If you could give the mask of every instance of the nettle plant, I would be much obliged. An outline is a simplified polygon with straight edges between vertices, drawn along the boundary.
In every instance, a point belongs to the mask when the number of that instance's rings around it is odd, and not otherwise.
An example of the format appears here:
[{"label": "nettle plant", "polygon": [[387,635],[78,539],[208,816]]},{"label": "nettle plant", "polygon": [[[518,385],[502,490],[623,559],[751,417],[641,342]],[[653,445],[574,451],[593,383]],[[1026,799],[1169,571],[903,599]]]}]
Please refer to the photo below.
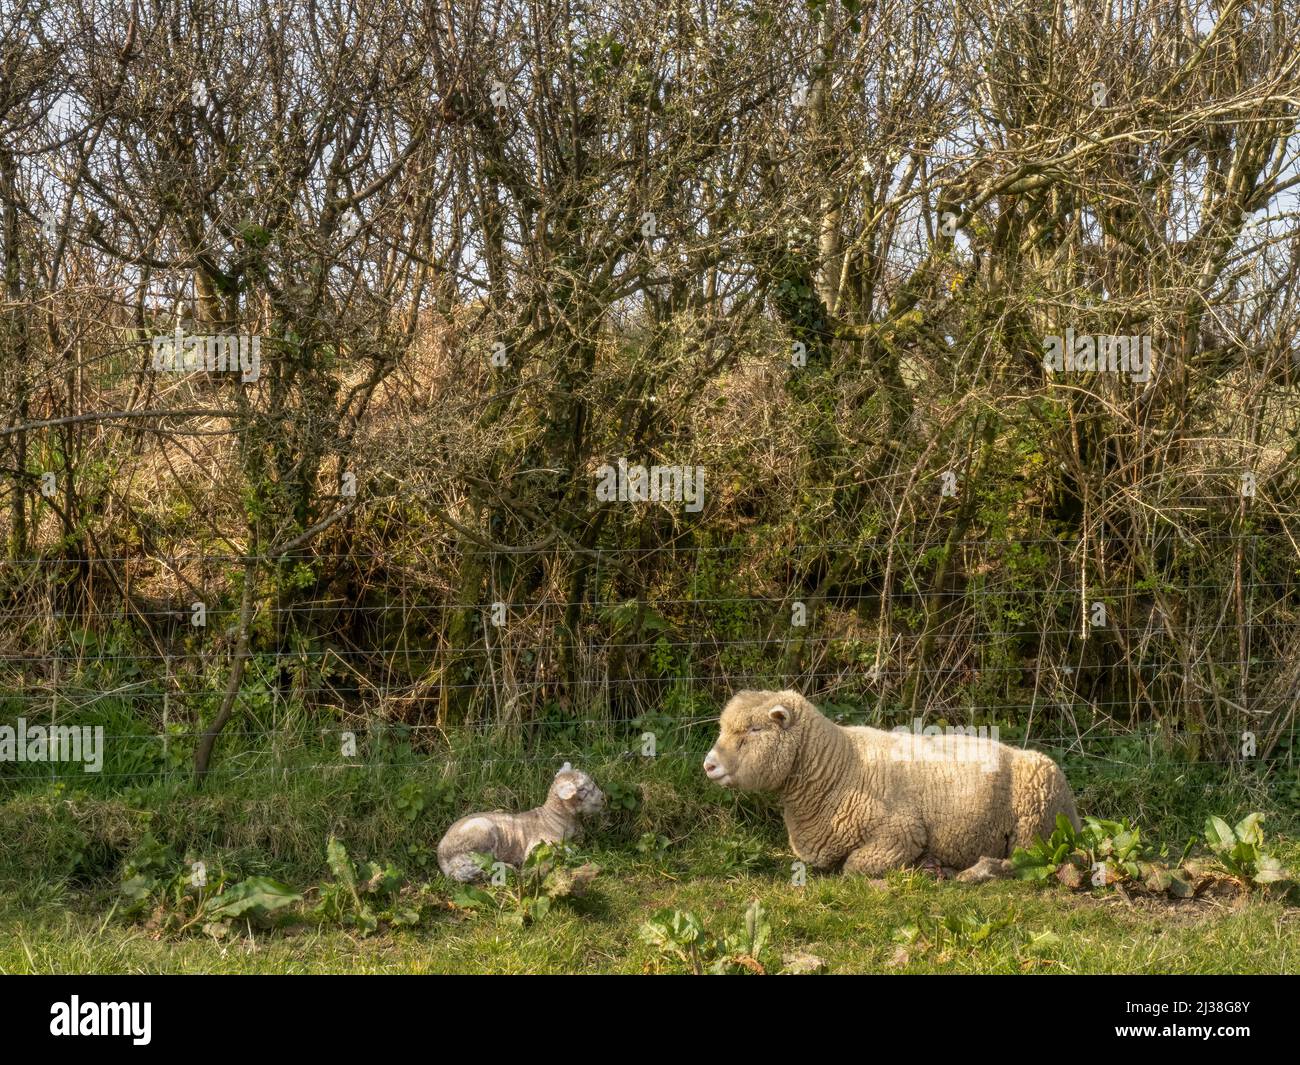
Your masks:
[{"label": "nettle plant", "polygon": [[424,817],[428,811],[448,806],[454,793],[451,782],[446,780],[438,780],[433,782],[409,781],[399,787],[393,798],[393,805],[398,814],[409,824],[413,825]]},{"label": "nettle plant", "polygon": [[746,873],[754,871],[766,865],[769,861],[768,849],[763,840],[749,835],[733,834],[723,840],[718,850],[718,870],[728,874]]},{"label": "nettle plant", "polygon": [[635,846],[637,853],[648,859],[658,860],[664,857],[671,846],[671,840],[666,836],[653,832],[646,832],[641,834]]},{"label": "nettle plant", "polygon": [[911,923],[896,928],[893,933],[894,952],[889,964],[893,967],[905,966],[919,956],[939,964],[946,964],[962,956],[968,957],[985,950],[1014,954],[1022,971],[1053,963],[1051,957],[1061,945],[1061,937],[1049,929],[1036,930],[1024,927],[1019,913],[1012,909],[999,915],[987,917],[977,912],[961,914],[923,914]]},{"label": "nettle plant", "polygon": [[614,781],[610,781],[605,785],[604,790],[607,810],[611,816],[618,813],[630,813],[635,812],[640,804],[641,796],[639,787]]}]

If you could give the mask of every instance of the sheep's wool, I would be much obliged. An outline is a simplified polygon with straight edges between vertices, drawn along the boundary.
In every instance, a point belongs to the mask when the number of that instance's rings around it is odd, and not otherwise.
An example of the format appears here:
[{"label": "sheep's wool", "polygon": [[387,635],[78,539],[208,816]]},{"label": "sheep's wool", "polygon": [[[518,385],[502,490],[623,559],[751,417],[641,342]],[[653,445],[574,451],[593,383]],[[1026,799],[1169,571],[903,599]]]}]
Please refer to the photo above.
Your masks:
[{"label": "sheep's wool", "polygon": [[779,793],[792,851],[811,866],[879,876],[889,869],[926,862],[965,871],[985,858],[1003,859],[1053,830],[1058,812],[1065,814],[1077,828],[1079,821],[1071,791],[1062,770],[1046,755],[977,737],[903,735],[866,727],[844,727],[831,722],[798,692],[738,692],[722,711],[720,738],[704,764],[708,776],[724,786]]}]

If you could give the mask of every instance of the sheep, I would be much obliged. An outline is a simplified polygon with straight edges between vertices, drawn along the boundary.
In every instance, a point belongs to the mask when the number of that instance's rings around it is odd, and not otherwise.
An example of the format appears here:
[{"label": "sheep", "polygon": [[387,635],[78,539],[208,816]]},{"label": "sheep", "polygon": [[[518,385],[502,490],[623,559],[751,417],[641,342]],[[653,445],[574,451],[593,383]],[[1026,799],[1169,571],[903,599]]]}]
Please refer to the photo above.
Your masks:
[{"label": "sheep", "polygon": [[471,814],[455,822],[442,837],[437,849],[437,859],[442,872],[451,879],[463,883],[483,878],[486,874],[473,857],[474,853],[488,854],[498,861],[519,867],[538,844],[563,842],[580,836],[582,817],[598,813],[604,806],[604,796],[590,776],[566,762],[555,776],[543,805],[521,813],[499,811]]},{"label": "sheep", "polygon": [[742,691],[733,696],[721,713],[719,739],[703,761],[707,778],[724,787],[779,794],[793,854],[812,867],[880,877],[888,869],[917,865],[963,870],[958,879],[973,883],[1009,874],[1012,850],[1050,835],[1060,812],[1077,828],[1079,822],[1070,788],[1060,768],[1044,754],[973,736],[923,736],[834,724],[797,692]]}]

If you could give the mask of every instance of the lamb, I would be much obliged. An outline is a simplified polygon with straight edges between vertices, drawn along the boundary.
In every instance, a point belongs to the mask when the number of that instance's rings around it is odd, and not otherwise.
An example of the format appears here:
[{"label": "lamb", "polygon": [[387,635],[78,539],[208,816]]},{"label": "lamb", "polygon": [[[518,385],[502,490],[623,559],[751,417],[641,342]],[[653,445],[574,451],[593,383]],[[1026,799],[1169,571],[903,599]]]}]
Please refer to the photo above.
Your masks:
[{"label": "lamb", "polygon": [[1010,874],[1010,853],[1052,833],[1057,813],[1063,813],[1077,829],[1079,821],[1069,784],[1059,767],[1045,755],[974,736],[922,736],[834,724],[797,692],[742,691],[733,696],[721,713],[719,738],[703,764],[708,779],[724,787],[777,793],[781,797],[791,848],[797,857],[816,868],[879,876],[889,869],[916,864],[963,870],[958,880],[976,882]]},{"label": "lamb", "polygon": [[495,860],[519,867],[535,847],[543,843],[557,843],[576,838],[581,834],[581,818],[600,812],[604,805],[604,795],[586,773],[573,769],[567,761],[555,776],[543,805],[521,813],[497,811],[468,815],[455,822],[446,832],[437,848],[438,864],[448,878],[464,883],[482,878],[486,875],[472,855],[479,853],[491,855]]}]

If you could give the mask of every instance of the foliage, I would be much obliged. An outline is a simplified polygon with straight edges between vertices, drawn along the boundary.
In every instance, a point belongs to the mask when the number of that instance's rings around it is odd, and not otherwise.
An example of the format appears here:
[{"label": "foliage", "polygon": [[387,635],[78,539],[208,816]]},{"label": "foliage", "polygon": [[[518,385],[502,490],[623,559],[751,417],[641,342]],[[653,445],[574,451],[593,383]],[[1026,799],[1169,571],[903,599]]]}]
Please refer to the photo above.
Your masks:
[{"label": "foliage", "polygon": [[1248,815],[1235,826],[1230,826],[1221,818],[1213,816],[1207,819],[1204,831],[1205,842],[1218,861],[1234,876],[1244,883],[1264,885],[1290,880],[1292,875],[1282,866],[1281,861],[1265,849],[1262,825],[1265,815],[1256,812]]},{"label": "foliage", "polygon": [[600,870],[595,864],[579,861],[577,852],[571,845],[543,843],[533,848],[526,857],[521,868],[516,870],[486,854],[475,854],[474,858],[488,878],[487,888],[469,884],[459,885],[452,899],[454,905],[471,912],[495,911],[503,923],[521,928],[543,920],[551,911],[553,903],[560,899],[583,899]]},{"label": "foliage", "polygon": [[321,888],[319,900],[310,915],[316,920],[354,928],[364,935],[372,934],[383,925],[394,927],[413,926],[419,922],[421,900],[403,896],[401,874],[394,866],[368,861],[355,866],[342,842],[331,836],[326,847],[327,864],[334,880]]},{"label": "foliage", "polygon": [[738,928],[721,936],[709,933],[694,912],[675,909],[660,910],[640,927],[639,934],[642,941],[653,947],[662,959],[675,959],[687,967],[692,974],[701,975],[706,971],[713,974],[765,973],[764,959],[771,936],[771,927],[761,903],[755,898],[746,910]]},{"label": "foliage", "polygon": [[[1195,841],[1187,844],[1178,860],[1170,862],[1167,846],[1156,848],[1143,844],[1139,829],[1125,819],[1117,822],[1087,816],[1077,832],[1063,815],[1058,815],[1056,826],[1049,839],[1038,839],[1030,848],[1018,848],[1011,858],[1018,877],[1033,880],[1054,879],[1072,890],[1118,885],[1153,893],[1165,893],[1178,898],[1189,898],[1205,888],[1213,878],[1202,862],[1188,859]],[[1234,827],[1215,815],[1206,819],[1204,841],[1219,866],[1242,886],[1270,884],[1290,879],[1280,861],[1265,849],[1262,828],[1263,814],[1251,813]]]},{"label": "foliage", "polygon": [[941,959],[959,950],[972,950],[981,946],[996,932],[1012,923],[1013,915],[989,919],[974,913],[965,914],[923,915],[913,923],[902,926],[895,931],[894,940],[903,947],[935,951]]},{"label": "foliage", "polygon": [[148,833],[125,863],[120,891],[124,913],[129,916],[148,915],[147,926],[154,930],[180,935],[201,925],[203,931],[218,938],[226,934],[235,920],[264,925],[271,924],[281,912],[300,903],[303,897],[284,884],[265,876],[253,876],[235,881],[222,871],[212,873],[201,863],[187,861],[178,865],[167,847]]},{"label": "foliage", "polygon": [[606,801],[606,809],[612,814],[620,812],[633,813],[640,805],[640,790],[634,785],[630,785],[617,781],[610,781],[603,788]]}]

